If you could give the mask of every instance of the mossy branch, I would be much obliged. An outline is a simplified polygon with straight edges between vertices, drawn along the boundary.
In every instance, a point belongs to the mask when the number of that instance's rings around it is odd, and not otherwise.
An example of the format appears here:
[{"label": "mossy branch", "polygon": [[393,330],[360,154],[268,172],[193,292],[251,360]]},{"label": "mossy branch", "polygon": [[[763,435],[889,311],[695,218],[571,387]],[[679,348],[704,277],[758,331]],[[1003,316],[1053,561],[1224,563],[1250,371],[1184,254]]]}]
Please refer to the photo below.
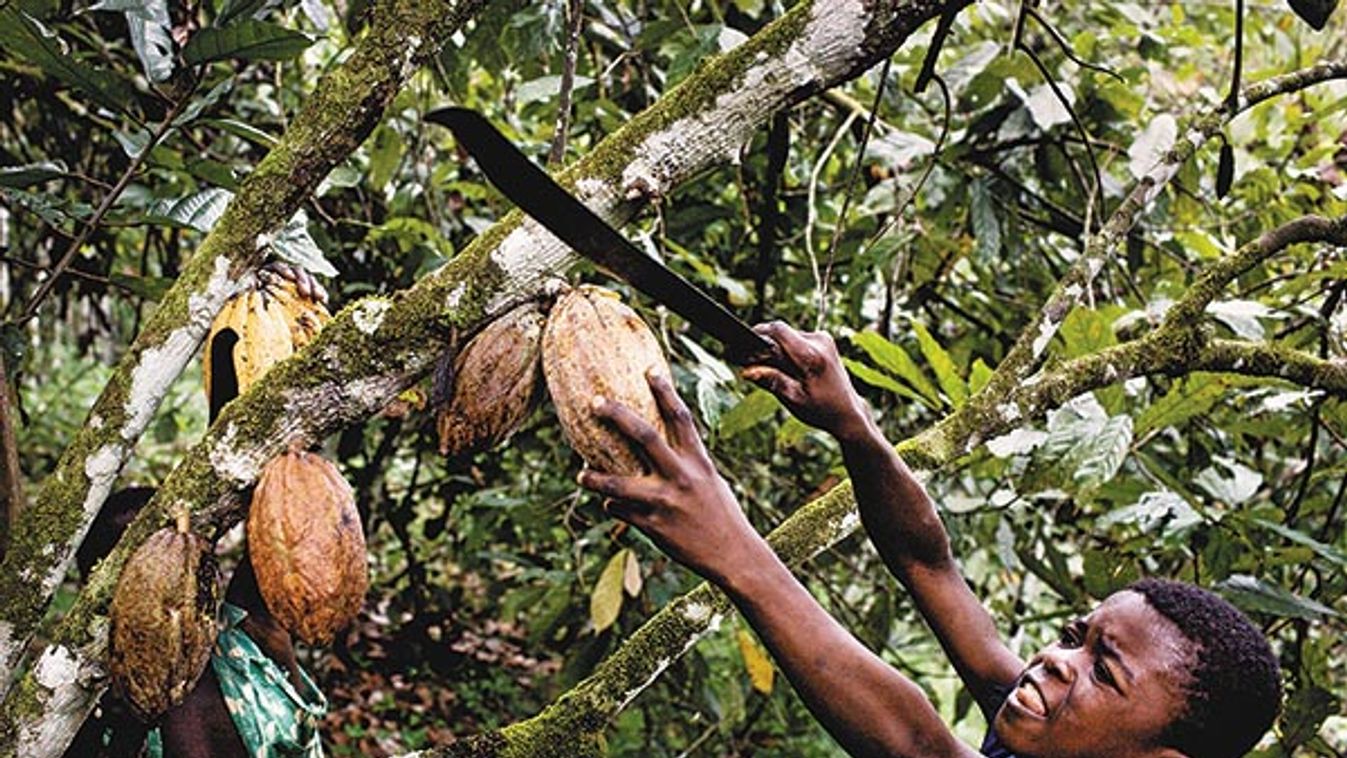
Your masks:
[{"label": "mossy branch", "polygon": [[[24,650],[65,573],[76,548],[167,391],[195,351],[219,308],[261,262],[265,252],[258,239],[285,224],[326,174],[354,151],[379,121],[393,97],[422,60],[482,5],[486,0],[385,0],[376,7],[370,26],[348,59],[321,78],[284,136],[243,183],[221,217],[143,327],[94,404],[85,423],[39,491],[35,501],[13,526],[9,547],[0,566],[0,694],[7,691]],[[0,721],[0,746],[13,738],[5,723]]]},{"label": "mossy branch", "polygon": [[[451,330],[470,331],[521,300],[534,296],[576,260],[571,252],[533,222],[514,212],[484,233],[449,264],[393,298],[370,298],[343,309],[305,351],[275,368],[244,395],[225,408],[204,439],[174,471],[91,578],[45,646],[31,656],[39,663],[7,697],[0,712],[0,755],[22,750],[33,755],[58,754],[106,684],[101,666],[106,646],[106,604],[126,557],[177,507],[189,510],[196,529],[216,534],[240,520],[240,493],[254,482],[263,462],[292,443],[310,444],[349,424],[363,420],[428,371]],[[704,169],[732,159],[771,114],[859,74],[896,49],[918,25],[940,12],[938,0],[871,2],[805,2],[726,55],[704,62],[697,72],[559,177],[611,223],[624,223],[646,204]],[[579,720],[597,729],[605,711],[588,710]]]}]

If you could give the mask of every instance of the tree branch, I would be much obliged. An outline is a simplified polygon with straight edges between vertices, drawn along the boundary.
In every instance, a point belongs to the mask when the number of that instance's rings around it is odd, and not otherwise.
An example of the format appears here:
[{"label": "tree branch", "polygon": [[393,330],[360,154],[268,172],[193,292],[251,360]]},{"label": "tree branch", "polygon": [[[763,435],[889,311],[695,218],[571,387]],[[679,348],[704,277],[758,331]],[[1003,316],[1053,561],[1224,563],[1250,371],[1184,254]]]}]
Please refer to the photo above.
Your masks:
[{"label": "tree branch", "polygon": [[[241,519],[240,493],[254,482],[263,462],[294,443],[310,444],[339,429],[367,418],[429,370],[451,329],[469,330],[538,292],[576,260],[572,252],[534,222],[514,212],[481,235],[448,264],[393,298],[369,298],[342,309],[304,352],[280,364],[223,411],[202,442],[185,457],[97,569],[43,649],[32,654],[35,665],[0,706],[0,753],[59,754],[106,684],[102,668],[107,636],[106,605],[126,557],[178,507],[189,511],[197,531],[217,534]],[[941,10],[938,0],[872,2],[805,2],[740,46],[706,65],[557,178],[612,224],[626,223],[653,196],[660,196],[708,167],[730,160],[771,114],[855,76],[893,52],[919,24]],[[555,731],[555,718],[534,732],[538,745],[574,744],[576,732]],[[593,736],[620,703],[619,698],[579,718]],[[633,693],[644,687],[646,679],[633,668]]]},{"label": "tree branch", "polygon": [[[324,176],[362,143],[415,65],[486,0],[385,0],[351,56],[322,79],[285,135],[244,182],[222,216],[137,336],[90,412],[86,424],[64,452],[56,468],[16,524],[0,570],[0,693],[7,690],[24,648],[34,632],[80,541],[169,387],[195,352],[219,308],[245,281],[264,255],[258,238],[281,227]],[[0,720],[0,748],[16,739]]]}]

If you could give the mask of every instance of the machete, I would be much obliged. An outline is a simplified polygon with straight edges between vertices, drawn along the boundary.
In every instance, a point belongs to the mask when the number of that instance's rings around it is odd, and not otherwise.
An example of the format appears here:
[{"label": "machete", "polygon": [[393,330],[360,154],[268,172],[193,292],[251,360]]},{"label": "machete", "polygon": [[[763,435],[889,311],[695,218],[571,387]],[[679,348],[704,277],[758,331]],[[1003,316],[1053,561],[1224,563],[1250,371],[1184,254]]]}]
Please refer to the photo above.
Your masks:
[{"label": "machete", "polygon": [[789,364],[775,343],[758,334],[736,316],[677,273],[641,251],[557,183],[509,141],[479,113],[465,108],[449,107],[427,113],[424,119],[449,128],[491,181],[510,200],[559,239],[610,274],[666,306],[722,343],[727,358],[737,364],[765,363],[782,367]]}]

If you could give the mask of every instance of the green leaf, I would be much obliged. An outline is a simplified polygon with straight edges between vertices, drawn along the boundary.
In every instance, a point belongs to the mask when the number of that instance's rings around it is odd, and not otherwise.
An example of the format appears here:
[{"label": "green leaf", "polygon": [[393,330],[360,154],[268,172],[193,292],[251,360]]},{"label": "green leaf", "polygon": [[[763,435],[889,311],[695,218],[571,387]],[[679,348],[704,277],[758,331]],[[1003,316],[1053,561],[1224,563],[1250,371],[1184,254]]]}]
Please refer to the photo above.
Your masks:
[{"label": "green leaf", "polygon": [[384,123],[375,130],[368,143],[367,151],[369,158],[369,172],[368,176],[370,188],[377,193],[382,193],[384,188],[394,175],[402,158],[404,141],[394,128]]},{"label": "green leaf", "polygon": [[719,424],[719,434],[724,438],[729,439],[755,426],[772,417],[781,406],[776,397],[766,390],[755,389],[722,415]]},{"label": "green leaf", "polygon": [[591,593],[590,600],[590,617],[597,633],[601,632],[614,624],[622,608],[627,557],[629,549],[624,548],[612,556],[603,570]]},{"label": "green leaf", "polygon": [[939,408],[941,404],[939,392],[921,369],[904,349],[875,332],[865,331],[853,334],[850,338],[853,344],[862,349],[876,365],[893,375],[907,382],[933,408]]},{"label": "green leaf", "polygon": [[975,358],[970,368],[969,375],[969,387],[970,395],[980,392],[988,383],[991,379],[994,373],[992,369],[980,358]]},{"label": "green leaf", "polygon": [[177,200],[161,200],[152,205],[147,216],[147,220],[192,229],[208,233],[223,213],[233,196],[230,191],[219,188],[210,188]]},{"label": "green leaf", "polygon": [[171,24],[167,0],[101,0],[89,9],[123,13],[129,28],[133,48],[141,62],[147,78],[154,82],[165,82],[172,73],[174,65],[173,56],[173,43],[170,33]]},{"label": "green leaf", "polygon": [[271,148],[278,144],[277,138],[247,123],[232,119],[210,119],[203,123],[217,127],[242,139],[261,147]]},{"label": "green leaf", "polygon": [[923,355],[935,373],[938,383],[955,408],[962,406],[968,398],[968,387],[948,353],[920,322],[915,320],[911,322]]},{"label": "green leaf", "polygon": [[1249,522],[1274,533],[1292,542],[1309,548],[1317,555],[1341,567],[1347,567],[1347,553],[1333,546],[1319,541],[1299,531],[1277,523],[1257,518],[1250,518]]},{"label": "green leaf", "polygon": [[1223,398],[1231,386],[1228,380],[1220,376],[1211,374],[1195,374],[1175,382],[1168,393],[1143,411],[1135,422],[1135,436],[1141,437],[1156,429],[1180,425],[1192,418],[1206,414]]},{"label": "green leaf", "polygon": [[1131,417],[1115,416],[1108,419],[1098,433],[1087,440],[1077,453],[1079,463],[1072,475],[1074,481],[1085,490],[1094,491],[1114,477],[1128,454],[1133,437]]},{"label": "green leaf", "polygon": [[115,112],[123,113],[134,97],[134,90],[130,83],[111,72],[89,66],[82,62],[55,33],[33,17],[11,5],[0,10],[0,48],[22,56],[36,65],[45,73],[79,90],[99,104]]},{"label": "green leaf", "polygon": [[200,30],[188,42],[182,51],[185,62],[194,65],[222,59],[265,60],[282,61],[295,57],[312,44],[314,40],[305,34],[270,23],[250,19],[224,28],[213,27]]},{"label": "green leaf", "polygon": [[23,165],[0,167],[0,187],[6,187],[18,189],[65,176],[69,170],[62,161],[42,161]]},{"label": "green leaf", "polygon": [[886,374],[858,361],[848,358],[843,358],[843,363],[846,369],[857,379],[876,388],[885,390],[924,404],[934,409],[939,409],[940,405],[915,392],[907,386]]},{"label": "green leaf", "polygon": [[307,231],[307,214],[301,209],[292,218],[283,229],[271,242],[271,246],[278,257],[287,262],[301,267],[310,273],[330,277],[338,276],[338,272],[326,258],[322,251]]},{"label": "green leaf", "polygon": [[975,254],[979,262],[988,265],[997,259],[1001,250],[1001,230],[988,180],[984,178],[973,182],[970,188],[970,223],[976,243]]},{"label": "green leaf", "polygon": [[80,203],[73,203],[55,198],[51,195],[27,192],[0,186],[0,197],[13,207],[20,207],[35,214],[51,225],[58,228],[69,221],[82,221],[92,216],[93,210],[90,206]]},{"label": "green leaf", "polygon": [[1299,596],[1285,589],[1248,575],[1235,574],[1217,584],[1215,589],[1242,610],[1287,618],[1294,618],[1317,622],[1325,617],[1338,617],[1338,613],[1331,608],[1310,599]]}]

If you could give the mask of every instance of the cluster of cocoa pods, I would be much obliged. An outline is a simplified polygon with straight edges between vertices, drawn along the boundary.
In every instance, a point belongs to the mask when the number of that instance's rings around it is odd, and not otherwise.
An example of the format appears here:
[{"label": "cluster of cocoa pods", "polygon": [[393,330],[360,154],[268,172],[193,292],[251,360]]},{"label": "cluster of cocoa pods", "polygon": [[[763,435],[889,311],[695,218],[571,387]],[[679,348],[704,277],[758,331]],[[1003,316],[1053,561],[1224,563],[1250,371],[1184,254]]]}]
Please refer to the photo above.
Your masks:
[{"label": "cluster of cocoa pods", "polygon": [[[656,337],[643,320],[612,291],[587,284],[562,292],[546,314],[536,301],[516,307],[487,325],[453,357],[451,387],[440,403],[437,424],[442,454],[459,457],[494,447],[515,432],[537,406],[546,386],[567,440],[589,465],[603,471],[633,474],[643,471],[643,460],[622,436],[596,417],[590,405],[597,395],[629,406],[662,433],[664,427],[646,378],[652,372],[669,377],[669,366]],[[326,644],[358,614],[368,583],[364,535],[351,488],[334,464],[315,453],[292,449],[266,463],[253,492],[246,526],[248,554],[266,608],[288,630],[309,644]],[[181,701],[192,689],[207,663],[219,628],[220,590],[212,543],[192,533],[183,515],[176,526],[157,531],[127,560],[111,605],[110,668],[114,686],[147,722]],[[267,273],[257,286],[233,297],[218,314],[206,341],[204,378],[212,419],[224,404],[256,382],[272,366],[307,345],[330,317],[320,298],[299,279]]]},{"label": "cluster of cocoa pods", "polygon": [[454,358],[451,393],[437,413],[441,452],[449,456],[466,455],[493,447],[508,438],[525,421],[541,399],[542,377],[567,440],[589,466],[602,471],[631,474],[641,473],[645,464],[625,438],[595,416],[590,404],[596,395],[627,405],[663,434],[663,422],[648,384],[647,373],[671,374],[658,340],[646,323],[611,290],[584,284],[562,293],[545,316],[537,303],[526,303],[495,319],[464,346]]},{"label": "cluster of cocoa pods", "polygon": [[[364,535],[352,491],[334,464],[315,453],[292,449],[267,462],[253,491],[246,529],[249,557],[266,609],[291,632],[309,644],[326,644],[356,617],[368,584]],[[220,585],[211,542],[191,532],[184,514],[175,526],[159,530],[137,549],[123,569],[110,608],[109,666],[113,685],[141,719],[152,721],[191,692],[207,663],[219,629]],[[257,381],[272,366],[307,345],[330,318],[324,303],[326,295],[303,273],[282,266],[263,270],[256,285],[231,298],[217,315],[206,341],[203,378],[213,419],[223,405]]]}]

